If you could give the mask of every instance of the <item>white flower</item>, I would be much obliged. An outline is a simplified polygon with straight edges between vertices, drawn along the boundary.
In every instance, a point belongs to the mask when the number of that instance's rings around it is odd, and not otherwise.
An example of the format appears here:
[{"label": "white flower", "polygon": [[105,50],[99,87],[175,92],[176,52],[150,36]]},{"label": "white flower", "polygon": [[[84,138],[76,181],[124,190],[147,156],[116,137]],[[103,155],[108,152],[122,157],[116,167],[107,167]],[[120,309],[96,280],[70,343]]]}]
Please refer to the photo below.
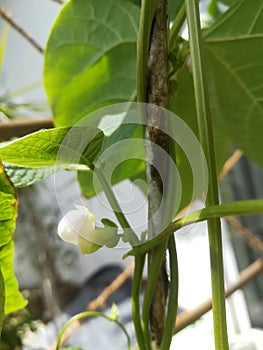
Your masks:
[{"label": "white flower", "polygon": [[109,247],[113,247],[117,244],[119,240],[119,236],[117,233],[117,228],[113,227],[97,228],[95,225],[96,221],[96,217],[85,207],[80,205],[75,205],[76,209],[68,212],[60,221],[58,227],[58,235],[65,241],[73,244],[78,246],[82,254],[89,254],[94,252],[100,248],[105,245]]}]

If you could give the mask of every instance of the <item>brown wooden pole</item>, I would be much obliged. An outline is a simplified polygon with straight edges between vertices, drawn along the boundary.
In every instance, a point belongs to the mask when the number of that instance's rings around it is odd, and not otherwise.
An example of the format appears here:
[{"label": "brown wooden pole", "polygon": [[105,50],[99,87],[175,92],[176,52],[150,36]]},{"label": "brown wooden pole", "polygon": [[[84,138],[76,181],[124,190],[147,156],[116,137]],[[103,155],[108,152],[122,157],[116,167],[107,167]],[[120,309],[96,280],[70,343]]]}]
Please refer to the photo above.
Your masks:
[{"label": "brown wooden pole", "polygon": [[19,137],[27,135],[27,134],[32,133],[41,129],[46,129],[54,127],[53,121],[50,117],[46,119],[26,120],[18,120],[7,122],[0,123],[0,141],[8,140],[14,137]]}]

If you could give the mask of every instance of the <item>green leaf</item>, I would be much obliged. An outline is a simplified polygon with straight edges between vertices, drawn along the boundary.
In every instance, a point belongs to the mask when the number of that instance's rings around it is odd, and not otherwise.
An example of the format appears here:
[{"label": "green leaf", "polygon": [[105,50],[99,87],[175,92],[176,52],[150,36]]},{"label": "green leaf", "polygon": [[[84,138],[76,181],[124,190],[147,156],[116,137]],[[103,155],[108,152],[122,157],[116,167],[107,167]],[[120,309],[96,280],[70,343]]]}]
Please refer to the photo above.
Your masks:
[{"label": "green leaf", "polygon": [[[132,181],[144,191],[144,188],[141,187],[141,182],[136,182],[136,180],[145,180],[145,164],[144,160],[138,159],[137,155],[145,152],[143,144],[139,145],[137,142],[137,147],[131,148],[130,138],[138,139],[142,138],[142,129],[140,125],[136,125],[128,122],[129,118],[129,111],[127,121],[124,117],[124,119],[117,129],[107,136],[105,136],[105,140],[103,145],[102,152],[106,152],[112,147],[113,152],[109,151],[109,156],[104,159],[110,168],[115,163],[114,170],[111,174],[107,173],[107,175],[111,176],[110,181],[112,185],[114,185],[126,179],[130,179]],[[101,184],[96,182],[96,190],[94,184],[93,173],[90,171],[78,171],[78,179],[83,195],[87,198],[91,198],[102,191]],[[105,134],[108,129],[106,123],[105,125],[106,130],[104,130]],[[126,159],[123,161],[119,160],[121,159]],[[127,145],[125,142],[127,139]],[[118,143],[123,141],[123,143]],[[144,155],[143,159],[145,159]]]},{"label": "green leaf", "polygon": [[140,137],[142,134],[140,126],[139,126],[135,124],[126,124],[124,119],[123,123],[119,125],[119,127],[112,133],[108,136],[105,137],[105,140],[103,145],[103,149],[105,150],[120,141],[131,138],[132,137]]},{"label": "green leaf", "polygon": [[220,0],[221,3],[223,3],[228,6],[231,6],[240,1],[238,0]]},{"label": "green leaf", "polygon": [[0,156],[3,161],[9,163],[25,167],[36,168],[40,168],[50,166],[57,166],[65,164],[79,164],[91,167],[99,152],[102,146],[104,135],[99,129],[83,127],[79,127],[69,128],[65,127],[39,131],[14,141],[0,148]]},{"label": "green leaf", "polygon": [[[207,59],[207,74],[209,85],[210,100],[213,119],[217,165],[218,173],[229,153],[230,146],[235,146],[242,149],[245,154],[262,166],[263,162],[262,156],[263,148],[261,131],[263,127],[263,62],[261,58],[263,54],[263,12],[262,5],[256,0],[248,2],[242,0],[228,10],[204,35],[204,47]],[[196,134],[194,103],[191,75],[186,67],[177,74],[178,90],[172,100],[172,110],[186,121]],[[185,169],[186,175],[183,179],[186,183],[183,188],[191,181],[190,172]],[[181,165],[184,170],[187,165],[182,161]],[[176,157],[180,160],[180,150]]]},{"label": "green leaf", "polygon": [[169,20],[174,20],[180,9],[184,2],[184,0],[178,0],[180,1],[176,0],[178,1],[168,1],[168,10]]},{"label": "green leaf", "polygon": [[210,0],[210,2],[207,8],[208,13],[214,18],[216,18],[220,16],[221,14],[221,12],[219,8],[218,0]]},{"label": "green leaf", "polygon": [[4,167],[7,174],[10,179],[15,187],[18,188],[22,188],[43,180],[55,172],[57,169],[56,167],[34,168],[30,168],[18,166],[12,164],[4,163]]},{"label": "green leaf", "polygon": [[[169,109],[185,121],[191,129],[198,139],[198,134],[193,87],[192,77],[186,66],[178,72],[176,76],[177,82],[177,90],[174,95],[170,97],[170,102]],[[184,208],[191,201],[193,192],[193,177],[192,168],[184,152],[180,147],[176,146],[176,161],[182,184],[182,195],[180,208]],[[224,134],[221,134],[221,130],[217,126],[217,121],[214,120],[215,147],[216,151],[217,170],[218,174],[229,155],[230,151],[230,145]]]},{"label": "green leaf", "polygon": [[[26,306],[26,302],[18,290],[18,284],[14,272],[13,262],[14,246],[13,235],[15,227],[15,222],[17,214],[17,201],[15,191],[4,171],[2,164],[0,162],[0,214],[1,212],[0,221],[0,264],[4,282],[5,298],[4,313],[7,314],[15,311]],[[1,288],[1,298],[3,292],[3,288]]]},{"label": "green leaf", "polygon": [[263,126],[263,62],[262,58],[263,54],[263,6],[262,1],[254,0],[248,1],[244,0],[240,0],[223,15],[218,22],[207,31],[205,35],[205,51],[207,59],[207,70],[210,89],[212,113],[216,122],[217,133],[226,138],[237,147],[242,149],[247,156],[263,166],[263,160],[262,156],[263,152],[262,134]]},{"label": "green leaf", "polygon": [[138,6],[139,8],[141,5],[141,0],[128,0],[130,1],[134,4]]},{"label": "green leaf", "polygon": [[4,278],[0,267],[0,337],[1,339],[1,334],[3,322],[4,316],[5,298]]},{"label": "green leaf", "polygon": [[118,228],[118,226],[114,222],[107,218],[102,218],[101,220],[102,224],[106,227],[111,227]]},{"label": "green leaf", "polygon": [[[140,186],[141,184],[140,182],[136,182],[136,180],[141,180],[145,181],[145,162],[141,160],[135,159],[129,159],[123,162],[115,169],[111,178],[111,182],[112,186],[119,183],[125,179],[129,179],[143,191],[141,192],[145,192],[144,188]],[[100,185],[96,183],[96,190],[94,187],[93,171],[78,171],[78,179],[81,189],[82,193],[86,198],[90,198],[98,194],[103,190]]]},{"label": "green leaf", "polygon": [[101,107],[116,103],[129,101],[135,98],[136,41],[140,10],[138,6],[127,0],[91,0],[85,1],[71,0],[64,6],[55,23],[51,32],[45,52],[44,73],[44,84],[57,126],[72,125],[85,115]]},{"label": "green leaf", "polygon": [[[193,86],[192,77],[189,71],[186,66],[178,72],[177,77],[177,83],[178,89],[175,94],[170,100],[170,109],[187,123],[187,124],[192,130],[198,139],[198,132],[196,116]],[[217,168],[218,174],[228,157],[230,153],[230,143],[225,136],[221,131],[221,124],[215,119],[213,119],[213,123],[214,131]],[[212,86],[211,89],[212,92]]]}]

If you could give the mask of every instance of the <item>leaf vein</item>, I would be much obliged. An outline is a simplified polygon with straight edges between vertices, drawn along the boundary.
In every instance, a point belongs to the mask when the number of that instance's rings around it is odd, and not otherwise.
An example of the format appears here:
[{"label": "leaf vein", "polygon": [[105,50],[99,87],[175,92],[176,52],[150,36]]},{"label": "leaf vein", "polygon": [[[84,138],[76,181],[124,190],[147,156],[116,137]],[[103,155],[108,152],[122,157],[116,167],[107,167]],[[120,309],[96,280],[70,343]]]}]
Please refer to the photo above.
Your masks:
[{"label": "leaf vein", "polygon": [[250,30],[249,28],[249,33],[247,34],[251,34],[253,31],[262,12],[263,8],[263,4],[261,4],[261,6],[252,24],[251,25]]},{"label": "leaf vein", "polygon": [[253,105],[255,103],[257,106],[260,112],[263,114],[263,110],[261,106],[256,102],[258,102],[256,98],[255,97],[236,73],[220,56],[216,54],[216,52],[212,50],[208,45],[207,48],[214,57],[226,70],[238,83],[246,95],[251,99]]},{"label": "leaf vein", "polygon": [[262,39],[263,37],[263,33],[259,33],[261,34],[256,34],[248,35],[250,34],[237,36],[226,37],[210,38],[212,39],[206,38],[205,37],[205,42],[208,43],[228,42],[234,41],[236,41],[235,42],[240,40],[255,39]]}]

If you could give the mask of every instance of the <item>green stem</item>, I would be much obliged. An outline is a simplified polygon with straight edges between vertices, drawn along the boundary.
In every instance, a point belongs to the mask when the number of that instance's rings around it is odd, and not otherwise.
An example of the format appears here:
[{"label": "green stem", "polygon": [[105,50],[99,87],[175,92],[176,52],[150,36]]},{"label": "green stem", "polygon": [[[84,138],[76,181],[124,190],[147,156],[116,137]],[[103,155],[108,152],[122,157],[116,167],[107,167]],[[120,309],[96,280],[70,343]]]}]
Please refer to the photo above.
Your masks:
[{"label": "green stem", "polygon": [[[162,60],[166,65],[167,57],[163,57],[164,53],[163,48],[161,50],[158,39],[162,36],[166,39],[161,41],[161,45],[166,44],[167,34],[161,29],[163,24],[161,18],[164,18],[164,28],[166,28],[166,16],[163,16],[166,5],[165,1],[161,3],[157,10],[158,0],[142,0],[140,21],[137,45],[137,102],[147,102],[156,104],[157,100],[150,99],[150,95],[160,97],[159,103],[163,103],[166,98],[166,94],[160,94],[158,90],[165,90],[167,86],[166,67],[162,67],[165,74],[155,67],[163,65],[159,65]],[[148,270],[149,270],[144,298],[142,317],[142,326],[147,350],[151,348],[151,335],[149,327],[150,321],[150,309],[152,315],[162,323],[160,319],[164,314],[160,317],[156,317],[156,304],[162,305],[164,300],[159,300],[155,300],[154,295],[155,291],[161,289],[163,283],[157,284],[166,246],[162,245],[153,252],[149,252],[148,257]],[[147,178],[151,187],[148,200],[148,206],[152,209],[159,205],[159,198],[153,195],[152,187],[156,192],[157,185],[152,178],[152,169],[148,168],[150,175],[147,174]],[[145,105],[139,105],[139,114],[140,118],[143,123],[149,123],[149,115],[147,115]],[[148,226],[148,235],[154,234],[151,226],[152,222],[151,211],[150,209],[148,219],[150,223],[150,229]],[[151,317],[152,334],[157,334],[155,325],[152,321],[154,317]],[[158,88],[152,83],[155,81],[154,76],[159,74],[158,78],[159,82]],[[157,48],[158,44],[158,54],[154,55],[154,59],[149,58]],[[148,129],[150,142],[157,142],[151,139],[151,133]],[[146,147],[147,158],[149,158],[150,150]],[[156,13],[156,24],[153,28],[154,17]],[[167,47],[164,55],[167,56]],[[151,62],[150,68],[148,65],[148,61]],[[148,76],[148,70],[151,71]],[[153,38],[151,36],[153,30]],[[163,310],[160,306],[159,310]]]},{"label": "green stem", "polygon": [[140,291],[141,285],[144,266],[145,260],[145,254],[141,255],[142,254],[139,254],[135,256],[135,267],[132,288],[132,313],[136,336],[138,344],[140,350],[145,350],[149,349],[150,344],[147,344],[144,340],[144,336],[141,323],[140,310]]},{"label": "green stem", "polygon": [[157,236],[153,238],[153,239],[133,248],[127,255],[133,255],[141,253],[142,254],[159,245],[165,240],[172,234],[181,228],[194,223],[200,222],[211,219],[229,216],[234,215],[241,215],[263,213],[263,199],[255,199],[253,200],[248,200],[232,202],[208,207],[200,210],[195,211],[181,218],[175,220],[165,229]]},{"label": "green stem", "polygon": [[142,0],[141,9],[139,28],[137,43],[137,64],[136,68],[137,88],[137,102],[146,102],[147,80],[147,66],[150,40],[152,24],[154,16],[155,11],[157,6],[158,0]]},{"label": "green stem", "polygon": [[142,324],[143,330],[145,337],[145,341],[151,343],[151,336],[149,328],[149,324],[150,312],[153,299],[156,288],[157,281],[158,279],[165,254],[167,246],[167,240],[161,243],[163,244],[158,245],[158,249],[156,249],[153,262],[152,260],[151,268],[149,269],[147,283],[144,296],[144,300],[142,314]]},{"label": "green stem", "polygon": [[[189,41],[192,64],[194,89],[196,105],[197,118],[200,140],[202,146],[207,159],[207,163],[209,179],[209,186],[206,201],[207,206],[219,204],[217,178],[214,145],[211,114],[210,109],[208,91],[204,67],[204,58],[202,44],[202,37],[200,21],[199,4],[199,0],[186,0],[186,9],[189,33]],[[211,277],[212,285],[212,298],[214,326],[214,337],[216,350],[229,350],[227,331],[225,303],[224,278],[222,240],[220,220],[216,218],[208,221],[208,230],[210,250]]]},{"label": "green stem", "polygon": [[170,276],[170,280],[169,297],[167,307],[167,314],[165,326],[165,330],[160,348],[160,350],[165,350],[170,348],[171,341],[174,333],[174,327],[177,313],[178,305],[178,264],[176,247],[174,235],[170,235],[168,243],[169,256]]},{"label": "green stem", "polygon": [[76,321],[90,317],[98,316],[106,319],[109,321],[116,323],[119,328],[123,331],[127,339],[127,349],[130,350],[131,348],[131,343],[129,335],[126,330],[124,326],[117,320],[110,317],[100,312],[96,311],[87,311],[78,314],[71,318],[63,327],[59,334],[57,339],[56,350],[59,350],[63,335],[69,326],[75,322]]},{"label": "green stem", "polygon": [[170,30],[169,43],[169,51],[170,51],[175,47],[177,39],[178,39],[178,35],[181,29],[186,17],[186,9],[185,2],[181,7],[176,17]]},{"label": "green stem", "polygon": [[128,232],[128,234],[125,234],[125,239],[127,238],[132,246],[139,244],[139,240],[137,236],[134,231],[133,231],[122,210],[118,202],[112,189],[104,175],[103,171],[99,168],[98,167],[94,169],[94,173],[97,177],[101,184],[102,188],[104,192],[119,223],[123,229],[125,233]]}]

